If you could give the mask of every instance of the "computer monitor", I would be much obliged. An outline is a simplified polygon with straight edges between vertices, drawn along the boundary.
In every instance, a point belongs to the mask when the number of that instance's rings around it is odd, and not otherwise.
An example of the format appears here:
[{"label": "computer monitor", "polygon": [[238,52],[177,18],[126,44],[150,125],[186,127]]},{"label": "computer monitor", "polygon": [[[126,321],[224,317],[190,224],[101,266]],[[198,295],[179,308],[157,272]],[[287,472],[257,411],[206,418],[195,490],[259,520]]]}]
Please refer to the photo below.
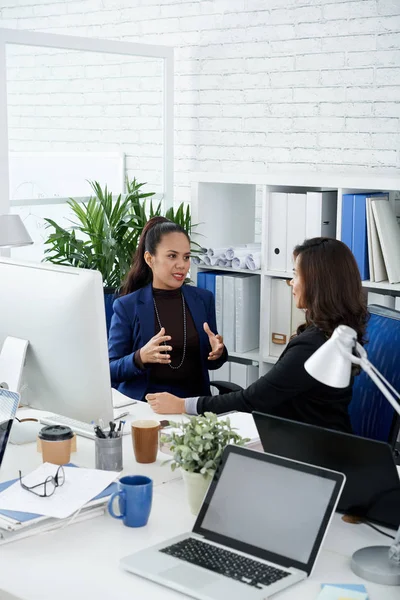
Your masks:
[{"label": "computer monitor", "polygon": [[[0,257],[0,349],[8,336],[29,340],[19,388],[21,404],[48,411],[88,423],[102,419],[107,423],[113,418],[112,398],[108,356],[104,301],[102,278],[100,272],[44,263],[23,262]],[[0,380],[7,379],[3,360]]]}]

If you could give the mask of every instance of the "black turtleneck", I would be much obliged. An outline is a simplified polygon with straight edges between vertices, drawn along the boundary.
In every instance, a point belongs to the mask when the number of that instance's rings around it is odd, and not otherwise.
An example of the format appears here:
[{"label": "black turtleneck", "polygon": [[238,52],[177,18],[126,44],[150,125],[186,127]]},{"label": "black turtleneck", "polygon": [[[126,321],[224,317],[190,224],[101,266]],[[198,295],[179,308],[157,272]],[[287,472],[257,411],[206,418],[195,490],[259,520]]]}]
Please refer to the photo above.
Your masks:
[{"label": "black turtleneck", "polygon": [[[163,391],[170,389],[178,390],[181,385],[185,388],[185,396],[199,395],[203,388],[199,342],[199,337],[191,314],[187,305],[185,303],[186,321],[186,350],[184,362],[179,369],[172,369],[166,364],[153,363],[143,366],[150,369],[148,392]],[[184,328],[182,294],[180,289],[174,290],[164,290],[153,288],[153,295],[157,308],[161,324],[165,328],[166,334],[172,338],[168,344],[174,349],[169,353],[171,357],[171,365],[176,366],[181,363],[183,352]],[[155,310],[154,311],[154,334],[158,333],[160,329]],[[135,362],[140,366],[138,351],[135,355]]]}]

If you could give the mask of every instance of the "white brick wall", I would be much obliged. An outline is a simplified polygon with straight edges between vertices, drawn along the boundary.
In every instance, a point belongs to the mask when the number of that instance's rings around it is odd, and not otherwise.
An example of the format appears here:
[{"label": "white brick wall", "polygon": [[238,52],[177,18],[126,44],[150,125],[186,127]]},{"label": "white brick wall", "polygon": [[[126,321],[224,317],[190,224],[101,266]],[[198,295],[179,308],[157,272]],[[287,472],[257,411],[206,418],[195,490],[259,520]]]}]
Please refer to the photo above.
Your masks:
[{"label": "white brick wall", "polygon": [[[191,171],[261,172],[280,169],[400,173],[400,0],[78,0],[0,0],[0,26],[173,45],[176,49],[175,202],[188,201]],[[113,57],[87,57],[59,52],[28,52],[23,49],[10,54],[10,147],[15,150],[114,150],[120,147],[127,155],[128,173],[149,181],[155,191],[161,189],[160,167],[161,159],[160,65],[153,61],[130,61]]]}]

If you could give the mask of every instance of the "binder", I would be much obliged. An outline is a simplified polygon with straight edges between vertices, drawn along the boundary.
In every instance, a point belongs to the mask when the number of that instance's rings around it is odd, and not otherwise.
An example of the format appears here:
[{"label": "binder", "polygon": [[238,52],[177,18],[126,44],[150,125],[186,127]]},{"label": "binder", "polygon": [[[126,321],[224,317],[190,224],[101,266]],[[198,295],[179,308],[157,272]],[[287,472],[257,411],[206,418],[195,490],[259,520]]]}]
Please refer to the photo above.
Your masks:
[{"label": "binder", "polygon": [[291,289],[286,279],[277,279],[273,278],[271,282],[270,322],[269,355],[278,358],[287,345],[289,341],[291,333],[291,304],[292,302]]},{"label": "binder", "polygon": [[336,238],[337,208],[337,193],[334,191],[324,191],[322,192],[307,192],[306,201],[306,227],[305,238],[321,237],[331,237]]},{"label": "binder", "polygon": [[271,192],[270,195],[268,222],[268,269],[275,271],[285,271],[286,267],[286,244],[287,200],[287,194],[280,192]]},{"label": "binder", "polygon": [[226,347],[227,347],[228,351],[235,351],[235,298],[234,294],[235,290],[235,275],[223,275],[223,315],[222,319],[223,323],[222,333]]},{"label": "binder", "polygon": [[215,276],[215,303],[216,319],[217,329],[218,333],[222,334],[223,330],[223,283],[224,279],[223,275],[219,274]]},{"label": "binder", "polygon": [[342,199],[342,213],[341,236],[341,241],[343,242],[352,250],[353,221],[353,194],[343,194]]},{"label": "binder", "polygon": [[365,280],[369,279],[369,262],[368,253],[367,232],[366,209],[366,195],[362,194],[354,194],[353,205],[353,217],[352,250],[358,266],[359,268],[361,279]]},{"label": "binder", "polygon": [[372,209],[378,233],[388,277],[389,283],[396,283],[400,282],[400,230],[396,216],[389,201],[380,201],[372,198]]},{"label": "binder", "polygon": [[368,292],[368,305],[372,304],[376,304],[382,306],[393,309],[395,308],[395,297],[388,294],[381,294],[373,292]]},{"label": "binder", "polygon": [[230,380],[231,382],[241,386],[244,390],[248,387],[258,379],[258,366],[241,363],[234,361],[230,361]]},{"label": "binder", "polygon": [[399,296],[395,298],[395,309],[399,311],[400,311],[400,296]]},{"label": "binder", "polygon": [[215,282],[215,273],[213,272],[206,272],[205,277],[205,286],[207,290],[211,291],[215,298],[216,289],[215,288],[216,283]]},{"label": "binder", "polygon": [[256,275],[237,276],[234,281],[235,291],[235,351],[242,353],[259,348],[259,329],[260,325],[259,321],[260,307],[260,277]]},{"label": "binder", "polygon": [[202,289],[206,289],[206,272],[202,271],[199,270],[197,274],[197,287],[201,288]]},{"label": "binder", "polygon": [[287,212],[286,253],[286,265],[285,270],[289,272],[293,271],[293,250],[295,246],[302,243],[306,237],[306,206],[307,194],[289,193],[287,195]]},{"label": "binder", "polygon": [[[366,199],[367,228],[368,248],[369,256],[370,278],[371,282],[379,282],[387,280],[388,278],[377,229],[372,209],[372,204],[373,196]],[[389,197],[383,196],[379,200],[387,201]]]}]

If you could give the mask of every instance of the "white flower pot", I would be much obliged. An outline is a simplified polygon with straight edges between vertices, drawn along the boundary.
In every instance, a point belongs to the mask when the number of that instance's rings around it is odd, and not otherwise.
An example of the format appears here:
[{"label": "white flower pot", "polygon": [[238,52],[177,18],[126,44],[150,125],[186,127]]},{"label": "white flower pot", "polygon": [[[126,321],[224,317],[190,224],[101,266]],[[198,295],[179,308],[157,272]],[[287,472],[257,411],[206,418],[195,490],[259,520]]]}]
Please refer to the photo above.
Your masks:
[{"label": "white flower pot", "polygon": [[189,504],[192,514],[197,515],[199,511],[213,476],[211,475],[204,476],[199,473],[188,472],[182,468],[182,476],[185,483],[186,491]]}]

